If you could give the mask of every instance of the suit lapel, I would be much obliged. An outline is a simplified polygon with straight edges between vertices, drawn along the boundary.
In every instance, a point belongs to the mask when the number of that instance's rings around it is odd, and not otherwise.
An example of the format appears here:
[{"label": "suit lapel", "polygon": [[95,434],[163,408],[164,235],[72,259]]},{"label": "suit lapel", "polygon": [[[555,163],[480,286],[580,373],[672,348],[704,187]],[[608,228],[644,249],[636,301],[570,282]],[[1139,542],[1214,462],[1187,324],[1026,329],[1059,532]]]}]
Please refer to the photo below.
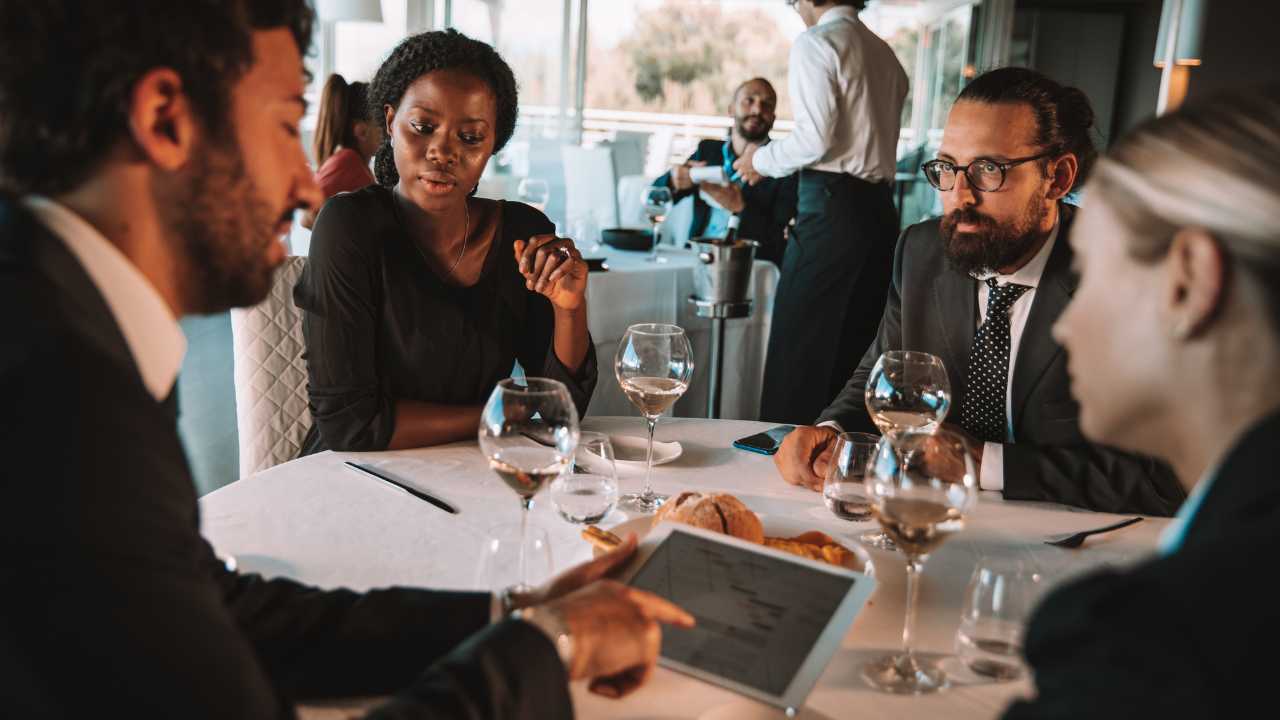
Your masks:
[{"label": "suit lapel", "polygon": [[945,349],[942,359],[953,384],[953,407],[958,407],[959,393],[965,386],[968,359],[977,324],[976,295],[976,285],[973,278],[956,270],[944,261],[933,288],[934,301]]},{"label": "suit lapel", "polygon": [[56,289],[49,301],[58,308],[74,331],[122,366],[131,369],[134,375],[141,377],[131,351],[105,300],[84,269],[62,240],[51,233],[49,229],[16,200],[11,198],[0,198],[0,243],[3,247],[3,254],[12,258],[22,257]]},{"label": "suit lapel", "polygon": [[1063,350],[1052,338],[1052,327],[1071,300],[1077,281],[1071,269],[1072,252],[1067,238],[1075,210],[1069,205],[1060,204],[1060,224],[1055,243],[1034,296],[1033,304],[1020,340],[1012,386],[1012,425],[1016,430],[1030,394],[1053,361]]}]

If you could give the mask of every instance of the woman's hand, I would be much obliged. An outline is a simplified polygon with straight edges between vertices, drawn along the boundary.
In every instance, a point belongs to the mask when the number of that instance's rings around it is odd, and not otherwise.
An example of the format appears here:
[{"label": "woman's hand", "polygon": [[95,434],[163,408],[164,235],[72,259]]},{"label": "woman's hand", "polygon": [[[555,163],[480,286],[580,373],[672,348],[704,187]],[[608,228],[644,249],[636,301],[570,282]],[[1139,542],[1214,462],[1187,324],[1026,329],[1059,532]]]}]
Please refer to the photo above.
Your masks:
[{"label": "woman's hand", "polygon": [[572,240],[546,234],[535,236],[528,240],[517,240],[514,244],[515,256],[519,264],[519,270],[526,280],[527,289],[546,296],[556,308],[563,310],[577,310],[585,305],[588,269]]}]

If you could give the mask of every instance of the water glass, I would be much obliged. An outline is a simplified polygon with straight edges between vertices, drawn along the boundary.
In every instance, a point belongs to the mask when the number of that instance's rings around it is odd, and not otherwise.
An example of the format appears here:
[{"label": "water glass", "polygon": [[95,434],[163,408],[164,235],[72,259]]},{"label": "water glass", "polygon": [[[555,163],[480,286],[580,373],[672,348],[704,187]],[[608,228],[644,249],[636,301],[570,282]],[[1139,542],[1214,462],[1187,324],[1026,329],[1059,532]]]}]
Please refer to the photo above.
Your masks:
[{"label": "water glass", "polygon": [[849,521],[864,521],[872,518],[870,501],[866,493],[864,478],[868,465],[875,453],[880,437],[866,433],[849,432],[840,434],[837,439],[828,471],[824,480],[823,497],[825,505],[837,518]]},{"label": "water glass", "polygon": [[979,675],[1001,681],[1015,680],[1023,676],[1027,670],[1023,656],[1023,638],[1027,621],[1039,594],[1040,577],[1015,561],[983,558],[976,566],[966,590],[964,607],[955,641],[956,654],[969,669]]},{"label": "water glass", "polygon": [[571,470],[551,483],[551,499],[560,516],[571,523],[594,524],[604,519],[616,505],[618,498],[618,485],[614,452],[608,435],[602,433],[583,431],[580,436]]}]

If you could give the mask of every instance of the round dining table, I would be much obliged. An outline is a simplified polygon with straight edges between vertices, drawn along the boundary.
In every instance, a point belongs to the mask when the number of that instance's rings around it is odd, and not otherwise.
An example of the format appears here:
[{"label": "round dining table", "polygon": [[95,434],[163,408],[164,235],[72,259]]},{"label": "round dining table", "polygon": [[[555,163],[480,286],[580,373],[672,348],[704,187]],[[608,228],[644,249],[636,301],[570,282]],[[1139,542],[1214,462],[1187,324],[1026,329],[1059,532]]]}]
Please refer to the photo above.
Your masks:
[{"label": "round dining table", "polygon": [[[214,491],[200,499],[202,530],[220,556],[233,558],[240,571],[289,578],[324,588],[368,589],[396,585],[461,590],[489,590],[479,569],[484,542],[496,526],[519,522],[520,502],[491,470],[474,441],[413,450],[364,453],[325,452],[279,465]],[[997,492],[983,492],[961,531],[931,555],[922,574],[915,639],[918,651],[947,670],[951,687],[927,696],[896,696],[875,691],[860,678],[862,664],[900,648],[904,619],[905,573],[903,558],[894,552],[870,551],[877,586],[799,713],[800,718],[997,718],[1012,699],[1032,692],[1028,679],[997,683],[971,673],[954,656],[955,637],[970,575],[980,558],[1015,560],[1039,575],[1043,591],[1098,566],[1131,564],[1152,553],[1165,520],[1150,518],[1119,531],[1092,537],[1079,549],[1069,550],[1045,544],[1046,536],[1100,527],[1122,518],[1049,504],[1006,501]],[[761,516],[767,534],[771,525],[802,526],[850,542],[875,524],[837,520],[824,506],[820,494],[784,483],[769,457],[733,448],[733,440],[767,429],[769,424],[746,421],[664,418],[658,425],[658,440],[680,442],[678,458],[652,469],[655,490],[671,494],[686,490],[730,492]],[[705,720],[781,716],[781,712],[711,684],[661,667],[645,686],[620,701],[592,695],[580,681],[571,687],[576,716],[583,718],[701,718]],[[559,518],[544,490],[534,503],[530,523],[546,531],[556,572],[593,557],[591,546],[580,538],[582,527]],[[360,462],[457,507],[455,515],[342,465],[344,460]],[[644,436],[641,418],[588,417],[581,426],[616,436]],[[377,700],[360,699],[299,708],[304,717],[349,717]],[[619,462],[621,491],[639,490],[645,472],[642,463]],[[599,524],[609,528],[635,518],[617,509]]]}]

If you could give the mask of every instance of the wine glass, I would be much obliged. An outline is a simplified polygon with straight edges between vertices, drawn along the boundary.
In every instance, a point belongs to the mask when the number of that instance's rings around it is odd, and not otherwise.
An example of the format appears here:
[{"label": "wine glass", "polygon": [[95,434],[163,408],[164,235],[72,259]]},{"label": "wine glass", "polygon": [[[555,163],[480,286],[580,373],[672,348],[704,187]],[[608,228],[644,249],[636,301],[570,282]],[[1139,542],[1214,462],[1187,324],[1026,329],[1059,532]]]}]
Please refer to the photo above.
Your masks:
[{"label": "wine glass", "polygon": [[648,442],[644,488],[642,492],[624,495],[621,499],[623,505],[643,513],[653,513],[668,497],[654,493],[650,481],[653,457],[653,441],[658,417],[686,391],[694,369],[692,350],[684,329],[674,325],[645,323],[630,326],[619,343],[614,362],[615,373],[623,391],[646,419],[648,426]]},{"label": "wine glass", "polygon": [[899,432],[895,438],[883,437],[865,479],[873,514],[906,557],[907,589],[902,653],[868,663],[863,670],[863,676],[871,685],[885,692],[922,695],[946,687],[946,675],[941,669],[916,657],[912,645],[920,573],[929,554],[949,537],[963,529],[965,515],[977,501],[977,470],[967,442],[960,434],[943,427],[930,432],[909,428]]},{"label": "wine glass", "polygon": [[823,497],[826,507],[839,519],[850,521],[861,521],[872,519],[869,499],[866,494],[864,476],[880,440],[878,436],[866,433],[849,432],[839,434],[828,471],[824,480]]},{"label": "wine glass", "polygon": [[593,524],[602,521],[615,506],[618,496],[618,485],[614,451],[608,435],[596,432],[581,431],[571,472],[565,473],[551,483],[551,500],[562,518],[572,523]]},{"label": "wine glass", "polygon": [[579,435],[577,412],[566,387],[556,379],[534,378],[507,378],[497,383],[482,412],[478,435],[480,449],[488,459],[491,467],[520,498],[522,509],[520,527],[519,590],[529,589],[526,556],[526,542],[529,510],[538,491],[568,468],[573,459]]},{"label": "wine glass", "polygon": [[549,198],[549,186],[546,180],[528,177],[523,179],[518,183],[517,192],[519,200],[545,213]]},{"label": "wine glass", "polygon": [[672,208],[673,202],[673,197],[669,188],[662,186],[654,186],[645,188],[642,198],[643,207],[646,214],[653,226],[653,241],[651,255],[647,260],[651,262],[665,262],[666,259],[659,256],[658,251],[660,236],[660,226]]},{"label": "wine glass", "polygon": [[[892,441],[895,436],[906,429],[915,428],[928,431],[939,426],[943,421],[950,407],[951,397],[949,379],[941,359],[932,354],[912,351],[892,350],[882,354],[869,375],[864,394],[864,399],[869,415],[884,435]],[[859,538],[866,545],[885,550],[896,549],[890,537],[883,532],[871,531]]]}]

